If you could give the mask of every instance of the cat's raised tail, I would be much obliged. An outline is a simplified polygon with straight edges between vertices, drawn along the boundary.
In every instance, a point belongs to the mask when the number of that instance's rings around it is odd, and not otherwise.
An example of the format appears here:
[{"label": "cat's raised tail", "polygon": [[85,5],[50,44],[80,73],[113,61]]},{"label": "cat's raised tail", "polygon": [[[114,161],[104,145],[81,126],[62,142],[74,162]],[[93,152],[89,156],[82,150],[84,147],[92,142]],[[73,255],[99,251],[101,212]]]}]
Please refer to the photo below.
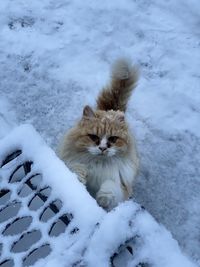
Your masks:
[{"label": "cat's raised tail", "polygon": [[111,80],[109,85],[104,88],[103,89],[100,93],[97,99],[97,109],[102,110],[108,111],[109,110],[119,110],[125,112],[127,107],[127,103],[132,91],[136,87],[139,76],[139,72],[137,67],[131,64],[128,59],[118,59],[113,65],[111,75]]}]

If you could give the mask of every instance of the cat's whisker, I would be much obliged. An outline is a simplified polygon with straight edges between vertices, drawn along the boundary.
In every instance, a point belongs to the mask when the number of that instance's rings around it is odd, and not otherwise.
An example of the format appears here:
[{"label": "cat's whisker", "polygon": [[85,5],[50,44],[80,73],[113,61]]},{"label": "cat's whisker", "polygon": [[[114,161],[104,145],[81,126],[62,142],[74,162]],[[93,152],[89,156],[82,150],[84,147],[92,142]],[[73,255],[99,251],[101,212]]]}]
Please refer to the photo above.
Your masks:
[{"label": "cat's whisker", "polygon": [[108,153],[109,158],[110,157],[115,155],[116,153],[116,149],[114,148],[109,148]]},{"label": "cat's whisker", "polygon": [[88,150],[91,154],[96,155],[101,154],[100,150],[96,147],[91,147],[93,146],[89,147],[88,146]]}]

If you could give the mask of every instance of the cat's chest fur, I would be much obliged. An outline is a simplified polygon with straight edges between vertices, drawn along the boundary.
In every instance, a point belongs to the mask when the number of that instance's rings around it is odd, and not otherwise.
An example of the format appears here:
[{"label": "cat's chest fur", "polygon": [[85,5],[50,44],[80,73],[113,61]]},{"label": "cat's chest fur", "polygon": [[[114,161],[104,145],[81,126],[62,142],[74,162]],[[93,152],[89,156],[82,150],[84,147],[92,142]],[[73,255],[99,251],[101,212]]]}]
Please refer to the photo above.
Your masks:
[{"label": "cat's chest fur", "polygon": [[111,180],[115,181],[115,183],[119,184],[123,181],[121,181],[121,177],[122,177],[128,180],[132,180],[135,172],[134,167],[131,162],[132,161],[128,159],[114,158],[116,159],[93,160],[89,163],[87,165],[88,174],[87,177],[87,186],[92,195],[95,196],[98,191],[103,183],[107,180]]}]

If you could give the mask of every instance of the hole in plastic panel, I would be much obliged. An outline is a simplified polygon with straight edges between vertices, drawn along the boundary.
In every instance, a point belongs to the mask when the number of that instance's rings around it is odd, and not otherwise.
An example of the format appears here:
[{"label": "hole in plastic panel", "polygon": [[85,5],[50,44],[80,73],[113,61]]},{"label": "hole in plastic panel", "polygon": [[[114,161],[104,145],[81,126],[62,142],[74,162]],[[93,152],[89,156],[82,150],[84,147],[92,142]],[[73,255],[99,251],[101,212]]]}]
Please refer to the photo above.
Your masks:
[{"label": "hole in plastic panel", "polygon": [[16,235],[21,233],[27,229],[30,225],[32,221],[32,217],[30,216],[25,216],[27,217],[23,217],[15,219],[15,220],[6,226],[4,232],[3,230],[3,235]]},{"label": "hole in plastic panel", "polygon": [[20,208],[21,207],[21,203],[19,202],[13,202],[9,204],[5,207],[0,210],[0,223],[1,223],[10,219],[11,218],[16,216],[17,215]]},{"label": "hole in plastic panel", "polygon": [[5,165],[11,161],[16,158],[21,154],[22,154],[22,151],[20,150],[16,150],[16,151],[8,155],[3,161],[1,167]]},{"label": "hole in plastic panel", "polygon": [[53,223],[49,232],[49,235],[52,236],[56,236],[60,235],[60,234],[65,232],[66,228],[71,221],[72,219],[73,218],[71,214],[66,214],[62,216],[57,220],[57,221]]},{"label": "hole in plastic panel", "polygon": [[11,183],[20,182],[31,170],[31,168],[32,162],[31,162],[28,161],[23,164],[17,167],[14,171],[10,177],[10,178],[9,182]]},{"label": "hole in plastic panel", "polygon": [[[133,260],[134,257],[137,250],[140,245],[141,241],[140,237],[137,235],[131,239],[126,241],[124,245],[122,245],[118,248],[117,253],[116,251],[110,259],[111,265],[113,267],[129,266],[130,261]],[[149,263],[143,262],[139,262],[136,267],[150,267]]]},{"label": "hole in plastic panel", "polygon": [[0,205],[4,205],[9,201],[11,194],[10,190],[8,189],[4,189],[0,190]]},{"label": "hole in plastic panel", "polygon": [[32,265],[37,261],[42,258],[43,258],[47,257],[50,253],[51,252],[51,248],[49,244],[46,244],[42,246],[36,249],[35,249],[29,253],[27,257],[25,257],[23,261],[23,265],[24,267],[26,266],[30,266]]},{"label": "hole in plastic panel", "polygon": [[35,195],[31,200],[28,205],[30,210],[37,210],[41,207],[43,206],[43,205],[47,200],[50,195],[51,191],[51,188],[49,187],[45,187],[47,188],[42,189],[37,193]]},{"label": "hole in plastic panel", "polygon": [[0,267],[14,267],[14,261],[11,259],[6,259],[8,260],[4,260],[4,261],[0,263]]},{"label": "hole in plastic panel", "polygon": [[17,253],[21,252],[26,251],[34,244],[38,242],[41,238],[41,232],[39,230],[35,230],[31,232],[28,232],[22,235],[19,239],[19,240],[14,243],[11,249],[11,252]]},{"label": "hole in plastic panel", "polygon": [[62,206],[62,202],[59,200],[55,200],[55,201],[49,204],[50,205],[46,207],[43,211],[40,216],[40,220],[44,222],[46,222],[56,214],[59,212]]},{"label": "hole in plastic panel", "polygon": [[25,197],[29,195],[34,191],[38,190],[39,189],[42,182],[42,175],[40,174],[35,174],[32,176],[24,183],[23,184],[20,190],[19,191],[18,195],[21,197]]}]

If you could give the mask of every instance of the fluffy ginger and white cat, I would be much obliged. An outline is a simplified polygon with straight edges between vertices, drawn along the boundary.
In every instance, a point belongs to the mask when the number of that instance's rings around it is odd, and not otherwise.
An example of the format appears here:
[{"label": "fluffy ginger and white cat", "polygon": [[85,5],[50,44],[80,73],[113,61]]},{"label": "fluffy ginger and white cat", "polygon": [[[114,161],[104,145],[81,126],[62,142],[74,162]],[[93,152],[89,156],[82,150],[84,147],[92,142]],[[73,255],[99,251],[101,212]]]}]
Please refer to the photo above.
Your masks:
[{"label": "fluffy ginger and white cat", "polygon": [[88,106],[84,107],[82,117],[78,123],[66,134],[60,148],[60,157],[65,163],[71,171],[76,173],[80,181],[86,185],[88,191],[96,200],[100,206],[109,211],[118,204],[132,196],[133,192],[134,181],[138,171],[139,161],[137,154],[134,137],[130,133],[127,123],[125,119],[125,114],[127,103],[132,91],[136,87],[138,79],[138,71],[136,67],[130,64],[129,60],[123,59],[119,59],[113,65],[111,73],[111,80],[109,85],[102,89],[97,99],[97,106],[95,110]]}]

